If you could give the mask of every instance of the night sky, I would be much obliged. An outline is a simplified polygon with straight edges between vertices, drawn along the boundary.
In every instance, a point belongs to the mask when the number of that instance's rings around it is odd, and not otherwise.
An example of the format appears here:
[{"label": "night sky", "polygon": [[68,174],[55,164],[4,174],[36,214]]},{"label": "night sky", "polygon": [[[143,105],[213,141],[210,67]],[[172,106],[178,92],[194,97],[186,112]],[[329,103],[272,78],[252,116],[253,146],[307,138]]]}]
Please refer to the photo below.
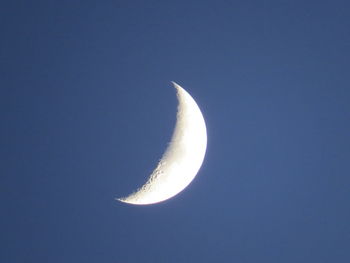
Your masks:
[{"label": "night sky", "polygon": [[[286,263],[348,263],[350,259],[350,2],[338,0],[328,1],[248,1],[73,1],[4,1],[0,5],[0,263],[77,263],[181,262]],[[160,159],[170,140],[176,119],[177,99],[171,81],[175,81],[189,92],[200,106],[207,124],[208,144],[205,160],[196,178],[185,190],[170,200],[149,206],[128,205],[114,200],[132,192],[144,183]]]}]

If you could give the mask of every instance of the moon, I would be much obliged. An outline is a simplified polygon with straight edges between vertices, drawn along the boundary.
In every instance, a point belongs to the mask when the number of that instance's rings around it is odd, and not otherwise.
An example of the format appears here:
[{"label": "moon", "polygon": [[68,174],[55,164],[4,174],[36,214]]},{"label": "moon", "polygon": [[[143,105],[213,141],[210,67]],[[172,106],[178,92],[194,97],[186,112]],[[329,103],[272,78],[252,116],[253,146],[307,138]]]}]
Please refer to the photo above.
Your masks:
[{"label": "moon", "polygon": [[176,123],[174,131],[170,142],[166,150],[154,171],[152,173],[146,183],[133,193],[125,198],[115,198],[121,202],[138,205],[145,205],[152,204],[164,201],[176,195],[186,188],[196,176],[203,162],[206,150],[207,142],[207,133],[204,118],[197,104],[190,94],[177,84],[172,82],[177,92],[178,105]]}]

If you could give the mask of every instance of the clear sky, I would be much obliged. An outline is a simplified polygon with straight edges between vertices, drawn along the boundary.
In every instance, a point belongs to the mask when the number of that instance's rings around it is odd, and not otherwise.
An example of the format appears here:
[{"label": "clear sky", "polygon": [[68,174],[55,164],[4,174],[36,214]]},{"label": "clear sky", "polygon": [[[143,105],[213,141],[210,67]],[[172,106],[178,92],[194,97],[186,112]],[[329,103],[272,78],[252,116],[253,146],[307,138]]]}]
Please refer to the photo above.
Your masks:
[{"label": "clear sky", "polygon": [[[129,1],[5,1],[0,3],[0,209],[0,263],[147,262],[317,263],[350,262],[350,73],[350,1],[280,1]],[[174,198],[159,204],[148,206],[134,206],[117,202],[113,198],[127,195],[143,183],[155,167],[170,139],[175,122],[177,102],[172,80],[180,84],[196,99],[205,117],[208,131],[208,149],[202,168],[190,186]]]}]

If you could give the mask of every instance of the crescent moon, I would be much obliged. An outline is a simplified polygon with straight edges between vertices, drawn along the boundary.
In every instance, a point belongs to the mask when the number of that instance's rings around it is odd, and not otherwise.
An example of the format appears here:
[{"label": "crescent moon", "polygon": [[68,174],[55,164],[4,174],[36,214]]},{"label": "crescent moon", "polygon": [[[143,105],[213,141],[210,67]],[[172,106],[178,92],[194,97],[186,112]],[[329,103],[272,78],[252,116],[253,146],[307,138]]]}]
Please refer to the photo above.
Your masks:
[{"label": "crescent moon", "polygon": [[116,198],[121,202],[138,205],[144,205],[157,203],[168,199],[176,195],[188,186],[195,177],[203,162],[206,150],[207,142],[207,133],[204,118],[195,100],[184,89],[174,82],[172,82],[177,92],[178,106],[176,124],[171,141],[157,166],[145,184],[135,192],[124,198]]}]

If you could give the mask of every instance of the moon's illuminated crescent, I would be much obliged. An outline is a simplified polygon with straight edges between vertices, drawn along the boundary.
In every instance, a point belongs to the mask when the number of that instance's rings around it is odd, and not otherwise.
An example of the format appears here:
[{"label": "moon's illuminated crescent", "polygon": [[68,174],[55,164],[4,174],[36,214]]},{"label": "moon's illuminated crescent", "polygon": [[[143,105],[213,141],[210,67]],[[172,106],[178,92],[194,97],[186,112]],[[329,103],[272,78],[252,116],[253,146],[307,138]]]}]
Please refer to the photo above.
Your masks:
[{"label": "moon's illuminated crescent", "polygon": [[205,122],[202,114],[198,106],[192,97],[180,86],[173,82],[173,84],[177,91],[178,105],[177,120],[171,141],[167,149],[163,155],[158,165],[144,185],[135,192],[124,198],[118,198],[117,200],[127,203],[139,205],[143,205],[157,203],[168,199],[176,195],[189,185],[196,175],[202,164],[205,155],[207,142],[207,136]]}]

